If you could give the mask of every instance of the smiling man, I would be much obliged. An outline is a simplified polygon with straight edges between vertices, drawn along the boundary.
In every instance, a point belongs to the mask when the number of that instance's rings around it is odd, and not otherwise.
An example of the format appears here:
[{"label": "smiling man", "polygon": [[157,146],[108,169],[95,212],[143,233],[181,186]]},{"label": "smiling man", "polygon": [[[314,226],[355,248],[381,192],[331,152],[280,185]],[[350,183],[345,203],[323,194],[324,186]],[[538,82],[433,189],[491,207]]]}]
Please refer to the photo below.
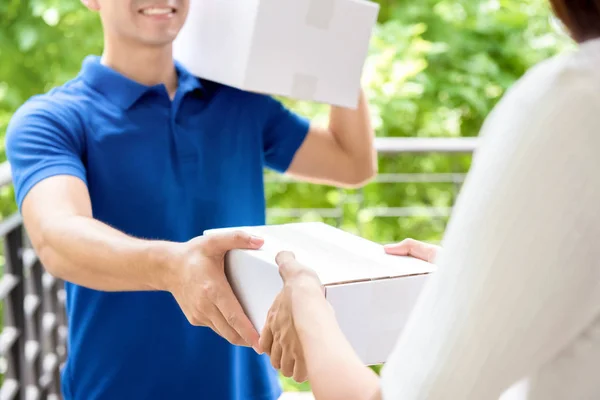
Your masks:
[{"label": "smiling man", "polygon": [[259,337],[233,295],[223,272],[223,255],[232,248],[260,248],[263,240],[238,233],[208,238],[200,236],[205,229],[242,225],[256,225],[265,223],[263,167],[309,180],[344,186],[359,186],[374,175],[376,160],[366,102],[363,96],[357,110],[332,108],[329,126],[316,128],[269,96],[245,92],[194,77],[172,59],[172,43],[186,19],[189,0],[88,0],[83,3],[102,17],[105,45],[102,57],[86,57],[79,75],[66,84],[29,100],[14,115],[7,133],[7,154],[12,167],[17,200],[31,240],[48,272],[66,281],[69,332],[69,355],[62,379],[64,399],[173,399],[274,400],[281,394],[277,377],[267,357],[256,353]]}]

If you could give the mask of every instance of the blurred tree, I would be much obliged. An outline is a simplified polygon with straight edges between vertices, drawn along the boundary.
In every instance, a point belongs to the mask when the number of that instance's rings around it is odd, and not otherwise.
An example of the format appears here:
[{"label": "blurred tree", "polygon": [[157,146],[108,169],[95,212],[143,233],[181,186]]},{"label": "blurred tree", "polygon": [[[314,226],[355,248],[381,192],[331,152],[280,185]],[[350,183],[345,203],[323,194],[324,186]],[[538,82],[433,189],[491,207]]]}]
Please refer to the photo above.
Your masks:
[{"label": "blurred tree", "polygon": [[[4,134],[12,112],[31,96],[42,93],[72,78],[77,74],[84,56],[91,53],[100,54],[102,47],[102,37],[101,28],[97,16],[87,11],[78,0],[1,0],[0,5],[0,138],[0,161],[5,161],[4,142]],[[0,217],[4,217],[15,210],[13,192],[10,187],[0,191]]]},{"label": "blurred tree", "polygon": [[[529,67],[571,45],[568,38],[554,31],[548,5],[545,0],[520,1],[512,0],[465,1],[461,0],[425,0],[417,2],[406,0],[380,1],[382,8],[364,73],[364,80],[372,108],[373,119],[378,136],[401,137],[469,137],[477,135],[485,117],[512,83],[524,74]],[[394,241],[410,236],[424,240],[439,241],[445,227],[446,217],[376,218],[354,205],[345,207],[343,228],[353,230],[362,225],[361,234],[377,241]],[[363,206],[376,207],[411,207],[415,206],[450,207],[455,200],[457,188],[454,184],[403,183],[370,185],[362,190]],[[470,165],[471,156],[429,155],[384,156],[380,160],[380,172],[395,173],[426,172],[467,172]],[[273,183],[267,187],[270,202],[280,207],[335,207],[347,198],[332,188],[304,185],[285,186]],[[320,105],[289,101],[290,106],[323,120],[326,116],[326,108]],[[319,219],[316,215],[306,214],[305,219]],[[283,222],[282,218],[274,218],[273,222]]]}]

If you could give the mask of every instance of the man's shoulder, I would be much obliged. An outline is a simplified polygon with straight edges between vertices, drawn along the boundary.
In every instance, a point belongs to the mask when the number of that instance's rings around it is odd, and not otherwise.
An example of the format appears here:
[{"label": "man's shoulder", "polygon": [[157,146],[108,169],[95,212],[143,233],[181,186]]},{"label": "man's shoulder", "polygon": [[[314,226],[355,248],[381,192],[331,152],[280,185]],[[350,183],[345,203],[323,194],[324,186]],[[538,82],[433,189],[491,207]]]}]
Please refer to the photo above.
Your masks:
[{"label": "man's shoulder", "polygon": [[84,114],[84,111],[89,104],[89,94],[78,79],[74,79],[62,85],[54,87],[45,93],[32,96],[19,107],[12,116],[9,128],[26,123],[38,123],[45,122],[49,124],[57,124],[67,128],[75,124],[79,125]]},{"label": "man's shoulder", "polygon": [[32,96],[21,105],[13,114],[7,127],[5,138],[7,147],[13,148],[21,148],[18,143],[39,143],[42,137],[53,142],[58,140],[81,141],[85,126],[86,112],[90,107],[89,97],[79,80],[75,79],[51,89],[45,93]]}]

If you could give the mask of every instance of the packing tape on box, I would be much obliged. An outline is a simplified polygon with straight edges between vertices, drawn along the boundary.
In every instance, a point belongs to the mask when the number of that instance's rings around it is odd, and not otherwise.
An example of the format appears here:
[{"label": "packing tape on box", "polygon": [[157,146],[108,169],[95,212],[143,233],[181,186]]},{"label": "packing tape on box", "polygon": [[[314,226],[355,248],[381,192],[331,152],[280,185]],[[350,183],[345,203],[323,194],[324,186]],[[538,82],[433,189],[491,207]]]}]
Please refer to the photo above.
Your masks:
[{"label": "packing tape on box", "polygon": [[310,0],[308,10],[305,21],[307,25],[320,29],[328,30],[332,20],[335,13],[335,6],[336,0]]},{"label": "packing tape on box", "polygon": [[[335,13],[336,0],[309,0],[308,10],[305,19],[305,23],[309,26],[323,30],[328,30]],[[316,76],[302,73],[296,73],[293,77],[292,86],[290,92],[290,96],[306,100],[314,100],[318,85],[319,80]]]},{"label": "packing tape on box", "polygon": [[314,100],[315,95],[317,90],[318,83],[318,79],[316,76],[304,74],[297,73],[293,76],[291,92],[291,96],[294,97],[305,100]]}]

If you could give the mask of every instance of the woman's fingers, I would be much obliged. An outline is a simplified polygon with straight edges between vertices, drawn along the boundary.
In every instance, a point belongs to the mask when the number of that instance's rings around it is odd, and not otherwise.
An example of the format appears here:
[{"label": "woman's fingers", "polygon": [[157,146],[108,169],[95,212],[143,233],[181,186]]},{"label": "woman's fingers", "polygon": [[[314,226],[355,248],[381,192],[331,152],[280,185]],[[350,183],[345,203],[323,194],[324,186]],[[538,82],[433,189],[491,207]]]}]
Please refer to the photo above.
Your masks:
[{"label": "woman's fingers", "polygon": [[275,369],[279,370],[281,369],[282,355],[282,349],[281,347],[277,341],[276,340],[273,344],[272,349],[270,356],[272,365]]},{"label": "woman's fingers", "polygon": [[267,324],[263,330],[259,341],[259,347],[261,351],[269,355],[270,356],[272,352],[273,338],[273,334],[270,328],[269,324]]},{"label": "woman's fingers", "polygon": [[308,374],[305,361],[302,359],[298,359],[300,360],[295,360],[293,374],[293,378],[295,382],[301,383],[306,382],[308,379]]},{"label": "woman's fingers", "polygon": [[283,351],[280,364],[281,364],[281,371],[284,376],[289,378],[293,376],[294,372],[295,365],[295,361],[291,353],[286,351]]},{"label": "woman's fingers", "polygon": [[405,256],[409,256],[420,259],[427,262],[434,263],[437,256],[441,249],[441,247],[411,239],[406,239],[401,242],[396,244],[392,244],[384,246],[385,252],[392,255]]}]

